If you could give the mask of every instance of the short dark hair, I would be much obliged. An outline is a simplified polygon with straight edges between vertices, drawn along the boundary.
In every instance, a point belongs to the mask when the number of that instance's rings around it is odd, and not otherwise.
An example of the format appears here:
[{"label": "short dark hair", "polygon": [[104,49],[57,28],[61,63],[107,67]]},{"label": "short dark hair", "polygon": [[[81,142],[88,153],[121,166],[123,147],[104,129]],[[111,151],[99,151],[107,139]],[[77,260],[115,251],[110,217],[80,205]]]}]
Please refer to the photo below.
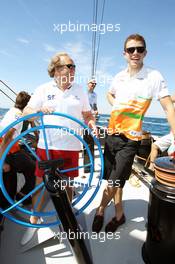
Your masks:
[{"label": "short dark hair", "polygon": [[21,91],[17,96],[15,102],[15,107],[21,110],[23,110],[29,101],[31,97],[27,92],[23,91]]},{"label": "short dark hair", "polygon": [[128,36],[124,43],[124,50],[126,50],[126,45],[128,41],[132,40],[141,41],[143,44],[146,50],[146,42],[143,36],[142,36],[138,34],[130,34],[132,35]]}]

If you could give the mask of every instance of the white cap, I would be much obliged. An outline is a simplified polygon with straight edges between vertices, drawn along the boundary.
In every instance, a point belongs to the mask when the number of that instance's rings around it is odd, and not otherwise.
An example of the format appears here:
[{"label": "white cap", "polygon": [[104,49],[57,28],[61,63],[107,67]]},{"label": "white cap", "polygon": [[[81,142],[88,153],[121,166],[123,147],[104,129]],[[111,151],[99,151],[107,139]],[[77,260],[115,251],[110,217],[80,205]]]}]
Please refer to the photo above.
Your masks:
[{"label": "white cap", "polygon": [[96,84],[96,80],[95,79],[91,79],[87,82],[89,83],[93,83]]}]

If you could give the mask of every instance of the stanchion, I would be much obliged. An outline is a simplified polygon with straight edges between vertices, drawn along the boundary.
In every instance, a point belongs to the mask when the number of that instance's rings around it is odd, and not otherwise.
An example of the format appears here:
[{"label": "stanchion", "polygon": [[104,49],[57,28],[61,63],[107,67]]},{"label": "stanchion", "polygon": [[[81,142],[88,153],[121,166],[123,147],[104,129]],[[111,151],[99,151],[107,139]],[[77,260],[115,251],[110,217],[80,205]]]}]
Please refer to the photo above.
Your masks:
[{"label": "stanchion", "polygon": [[[63,228],[67,235],[69,241],[75,254],[77,260],[79,264],[93,264],[86,247],[84,239],[81,235],[81,231],[71,207],[69,201],[65,187],[63,187],[63,179],[61,174],[57,170],[59,165],[63,165],[64,161],[61,159],[56,160],[40,161],[39,164],[40,169],[45,169],[44,180],[45,186],[50,195],[51,198],[59,218],[63,226]],[[73,237],[70,236],[73,234]]]}]

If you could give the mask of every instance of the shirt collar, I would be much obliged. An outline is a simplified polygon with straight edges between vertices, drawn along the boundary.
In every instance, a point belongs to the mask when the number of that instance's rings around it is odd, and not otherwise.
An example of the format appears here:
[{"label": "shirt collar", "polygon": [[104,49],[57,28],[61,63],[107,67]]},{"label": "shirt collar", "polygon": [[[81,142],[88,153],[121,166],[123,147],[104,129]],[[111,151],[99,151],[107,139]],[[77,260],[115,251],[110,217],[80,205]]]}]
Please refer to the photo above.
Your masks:
[{"label": "shirt collar", "polygon": [[[52,83],[53,87],[59,88],[57,85],[56,81],[54,79]],[[74,85],[72,84],[64,91],[69,90],[70,90],[70,88]],[[61,89],[60,88],[60,90],[61,90]]]},{"label": "shirt collar", "polygon": [[[130,78],[134,79],[144,79],[146,75],[146,67],[143,65],[139,72],[135,74],[135,75]],[[130,77],[128,72],[128,68],[127,67],[124,71],[124,75],[128,77],[129,79]]]}]

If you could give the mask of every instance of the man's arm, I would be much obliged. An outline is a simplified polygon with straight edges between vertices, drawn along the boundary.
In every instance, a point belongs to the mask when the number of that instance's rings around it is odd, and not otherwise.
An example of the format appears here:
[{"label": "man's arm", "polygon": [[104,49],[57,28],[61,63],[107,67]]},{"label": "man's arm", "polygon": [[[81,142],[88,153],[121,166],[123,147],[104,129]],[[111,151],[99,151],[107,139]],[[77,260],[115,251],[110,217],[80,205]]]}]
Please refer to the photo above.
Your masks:
[{"label": "man's arm", "polygon": [[98,130],[95,123],[95,118],[92,113],[91,111],[85,111],[87,112],[82,112],[83,118],[86,125],[87,123],[88,127],[89,127],[93,130],[94,136],[95,134],[97,138],[99,136],[98,134]]},{"label": "man's arm", "polygon": [[[37,113],[36,109],[32,108],[28,106],[26,106],[23,111],[23,116],[25,116],[31,114]],[[30,117],[29,122],[33,122],[36,118],[37,117],[33,118],[35,117],[31,118]]]},{"label": "man's arm", "polygon": [[90,128],[93,130],[93,134],[97,137],[99,136],[97,127],[96,126],[95,122],[95,118],[92,113],[91,111],[85,111],[87,112],[82,112],[83,118],[85,122],[89,127]]},{"label": "man's arm", "polygon": [[83,118],[86,124],[92,129],[96,129],[95,120],[95,119],[91,111],[85,111],[87,112],[82,112]]},{"label": "man's arm", "polygon": [[24,116],[38,112],[35,110],[37,109],[32,108],[28,106],[26,106],[23,111],[23,116]]},{"label": "man's arm", "polygon": [[93,112],[95,116],[98,115],[98,111],[97,104],[94,103],[93,108]]},{"label": "man's arm", "polygon": [[[37,130],[35,130],[34,133],[36,141],[38,141],[39,137],[39,131]],[[30,121],[30,124],[32,128],[36,127],[35,122],[34,121]]]},{"label": "man's arm", "polygon": [[150,158],[150,162],[149,169],[154,170],[154,162],[158,155],[159,149],[159,148],[156,144],[152,143],[151,147]]},{"label": "man's arm", "polygon": [[109,92],[107,94],[107,99],[109,103],[113,106],[114,105],[115,95]]},{"label": "man's arm", "polygon": [[3,139],[0,145],[0,158],[1,158],[6,148],[11,141],[15,132],[15,129],[13,128],[11,128],[5,135],[3,138]]},{"label": "man's arm", "polygon": [[[53,112],[54,110],[53,108],[49,107],[44,107],[40,109],[37,110],[28,106],[26,106],[23,111],[23,116],[30,115],[28,114],[33,114],[39,112],[43,112],[44,114],[48,114]],[[30,120],[30,122],[35,120],[36,119],[38,118],[36,117],[32,117],[34,118],[30,118],[29,122]]]},{"label": "man's arm", "polygon": [[167,96],[162,98],[161,97],[160,102],[167,116],[168,121],[170,125],[172,133],[173,133],[175,139],[175,113],[174,106],[173,104],[170,96]]}]

